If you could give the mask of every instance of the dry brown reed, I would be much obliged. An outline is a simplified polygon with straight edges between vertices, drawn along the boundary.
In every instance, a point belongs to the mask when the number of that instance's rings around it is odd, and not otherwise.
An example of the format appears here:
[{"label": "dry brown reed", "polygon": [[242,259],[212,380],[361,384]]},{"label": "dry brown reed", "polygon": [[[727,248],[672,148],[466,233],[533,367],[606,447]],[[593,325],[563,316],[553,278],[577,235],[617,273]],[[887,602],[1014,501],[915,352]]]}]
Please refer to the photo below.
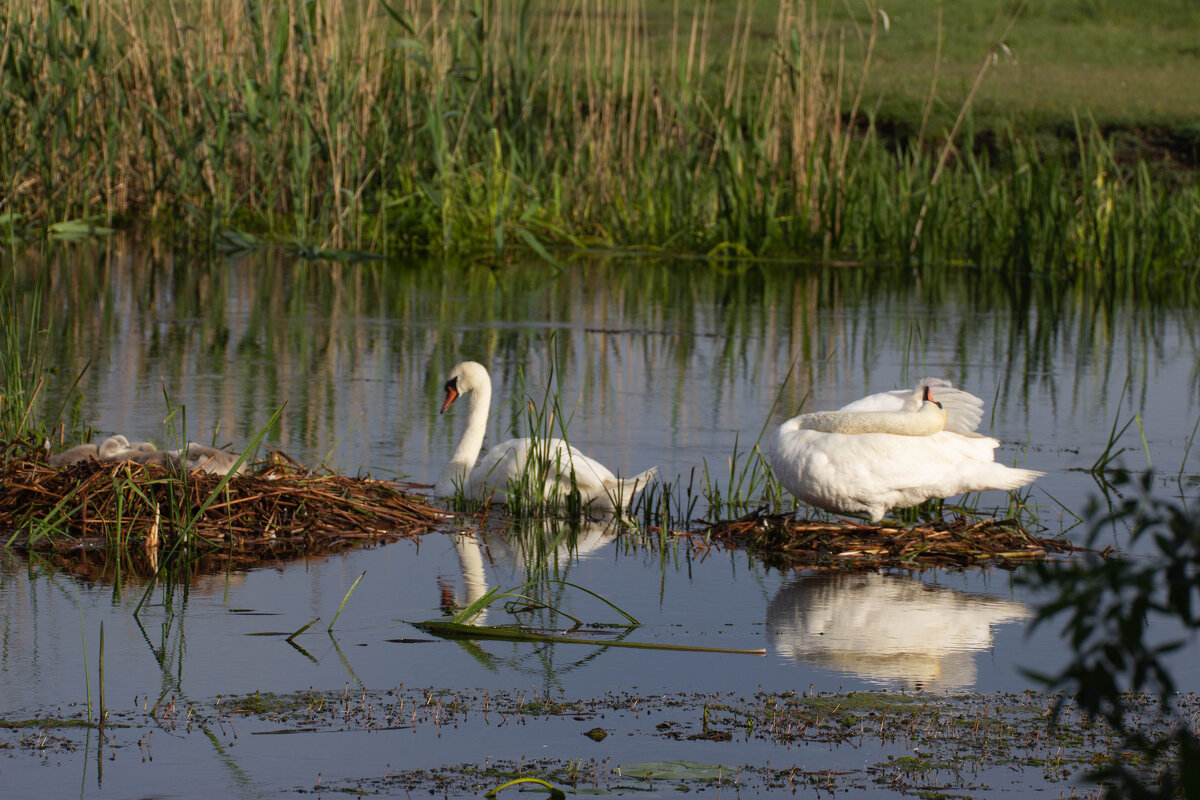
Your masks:
[{"label": "dry brown reed", "polygon": [[250,557],[275,557],[282,551],[300,552],[410,537],[431,531],[444,517],[420,498],[401,490],[395,483],[366,478],[313,474],[278,458],[255,475],[232,477],[221,487],[222,476],[200,472],[179,476],[158,465],[88,461],[57,469],[47,466],[44,454],[24,442],[7,444],[0,476],[0,527],[10,545],[19,549],[58,552],[104,549],[168,551],[181,544],[191,553],[215,549]]},{"label": "dry brown reed", "polygon": [[[733,43],[714,43],[713,0],[675,11],[673,30],[688,33],[668,48],[657,47],[643,0],[555,0],[542,4],[486,0],[275,2],[116,0],[78,5],[40,0],[10,0],[0,17],[6,36],[0,59],[8,117],[0,131],[18,156],[0,165],[0,208],[28,217],[170,215],[191,207],[222,217],[249,217],[270,228],[314,235],[325,244],[371,246],[385,224],[388,207],[420,194],[424,213],[439,214],[445,247],[470,226],[512,234],[512,218],[536,204],[544,225],[522,218],[537,234],[583,220],[607,203],[652,216],[628,189],[654,183],[655,161],[672,152],[698,182],[717,159],[731,159],[753,193],[771,193],[781,177],[805,187],[823,137],[839,138],[837,115],[820,73],[824,50],[811,15],[798,0],[780,2],[774,51],[761,87],[752,85],[746,69],[752,47],[752,3],[739,1]],[[710,65],[711,51],[727,52],[725,65]],[[714,199],[692,214],[715,215]],[[806,206],[816,198],[801,191],[793,193]]]},{"label": "dry brown reed", "polygon": [[991,565],[1010,567],[1015,564],[1045,558],[1048,554],[1074,552],[1083,549],[1064,539],[1041,538],[1028,533],[1019,520],[976,520],[958,519],[929,522],[906,528],[883,525],[862,525],[846,522],[813,521],[782,516],[760,516],[752,518],[715,523],[703,532],[711,540],[728,546],[743,547],[753,552],[766,563],[782,567],[832,567],[858,569],[876,569],[894,567],[961,567]]}]

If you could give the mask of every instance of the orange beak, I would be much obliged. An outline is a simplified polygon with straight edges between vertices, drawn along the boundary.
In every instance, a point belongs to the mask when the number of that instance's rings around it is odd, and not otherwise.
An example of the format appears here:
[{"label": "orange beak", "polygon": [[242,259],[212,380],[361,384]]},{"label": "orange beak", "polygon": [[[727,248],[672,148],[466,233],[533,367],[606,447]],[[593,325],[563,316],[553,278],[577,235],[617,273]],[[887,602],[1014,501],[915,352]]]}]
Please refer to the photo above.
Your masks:
[{"label": "orange beak", "polygon": [[446,393],[444,402],[441,406],[439,413],[444,413],[449,406],[456,400],[460,393],[451,385],[448,385],[444,388]]}]

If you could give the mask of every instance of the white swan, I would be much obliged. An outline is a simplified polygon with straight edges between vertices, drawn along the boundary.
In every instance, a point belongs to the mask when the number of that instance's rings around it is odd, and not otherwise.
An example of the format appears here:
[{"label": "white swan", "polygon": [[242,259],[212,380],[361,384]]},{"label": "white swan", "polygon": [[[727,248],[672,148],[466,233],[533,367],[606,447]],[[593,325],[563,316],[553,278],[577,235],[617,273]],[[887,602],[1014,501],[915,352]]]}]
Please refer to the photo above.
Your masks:
[{"label": "white swan", "polygon": [[776,477],[791,494],[808,504],[836,513],[865,513],[873,523],[880,521],[888,509],[914,506],[929,499],[988,489],[1010,490],[1028,484],[1045,473],[1027,469],[1014,469],[995,462],[993,452],[1000,442],[974,432],[982,418],[982,400],[940,379],[925,379],[913,390],[901,390],[870,395],[833,412],[799,415],[778,426],[763,450]]},{"label": "white swan", "polygon": [[618,479],[610,470],[560,439],[513,439],[494,446],[476,467],[476,461],[481,451],[491,400],[491,380],[486,368],[476,362],[466,360],[453,368],[445,384],[445,398],[441,406],[441,414],[460,396],[471,395],[467,426],[434,489],[435,497],[451,497],[459,490],[468,498],[484,501],[491,497],[500,502],[506,502],[508,484],[519,482],[529,469],[543,473],[535,478],[542,486],[542,499],[562,503],[572,490],[572,482],[579,493],[581,504],[585,509],[611,512],[628,506],[635,493],[657,477],[657,468],[652,468],[632,478]]}]

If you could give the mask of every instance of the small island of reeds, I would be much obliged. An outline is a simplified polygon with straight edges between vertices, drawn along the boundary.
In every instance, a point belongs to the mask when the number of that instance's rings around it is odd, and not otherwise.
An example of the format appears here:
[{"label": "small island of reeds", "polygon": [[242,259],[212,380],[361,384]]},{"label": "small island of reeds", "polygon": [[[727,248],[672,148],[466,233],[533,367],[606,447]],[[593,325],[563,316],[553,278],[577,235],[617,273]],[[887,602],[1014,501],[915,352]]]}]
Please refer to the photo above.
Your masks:
[{"label": "small island of reeds", "polygon": [[446,516],[394,481],[311,472],[282,454],[252,465],[247,474],[234,476],[172,470],[160,465],[86,460],[60,469],[47,465],[45,451],[28,440],[15,440],[0,447],[0,528],[9,546],[21,551],[47,553],[83,561],[98,551],[129,554],[135,573],[154,574],[162,556],[181,552],[219,566],[247,566],[284,557],[320,554],[358,545],[407,539],[432,530]]},{"label": "small island of reeds", "polygon": [[1041,538],[1029,532],[1021,519],[977,519],[956,515],[906,526],[797,518],[790,515],[753,515],[747,518],[715,522],[703,532],[707,539],[729,547],[743,547],[768,564],[782,568],[825,568],[862,569],[997,566],[1009,568],[1055,554],[1076,552],[1081,548],[1062,538]]}]

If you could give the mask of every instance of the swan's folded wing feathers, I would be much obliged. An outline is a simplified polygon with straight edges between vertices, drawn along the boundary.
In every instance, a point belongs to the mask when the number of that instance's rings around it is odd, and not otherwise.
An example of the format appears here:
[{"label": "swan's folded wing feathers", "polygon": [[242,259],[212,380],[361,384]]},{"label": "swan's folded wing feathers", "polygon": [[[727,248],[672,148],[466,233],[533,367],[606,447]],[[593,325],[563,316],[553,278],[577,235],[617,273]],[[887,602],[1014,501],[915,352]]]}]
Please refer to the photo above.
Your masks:
[{"label": "swan's folded wing feathers", "polygon": [[925,386],[929,387],[934,400],[940,404],[947,415],[945,430],[968,434],[977,431],[983,416],[984,400],[970,393],[956,388],[948,381],[935,378],[925,378],[914,392],[921,394]]},{"label": "swan's folded wing feathers", "polygon": [[941,404],[947,415],[945,430],[968,434],[977,430],[982,420],[984,403],[980,398],[962,390],[954,388],[951,382],[942,378],[926,377],[913,389],[903,389],[873,394],[852,402],[837,410],[842,411],[870,411],[915,412],[919,410],[923,401],[923,389],[929,387],[934,400]]}]

